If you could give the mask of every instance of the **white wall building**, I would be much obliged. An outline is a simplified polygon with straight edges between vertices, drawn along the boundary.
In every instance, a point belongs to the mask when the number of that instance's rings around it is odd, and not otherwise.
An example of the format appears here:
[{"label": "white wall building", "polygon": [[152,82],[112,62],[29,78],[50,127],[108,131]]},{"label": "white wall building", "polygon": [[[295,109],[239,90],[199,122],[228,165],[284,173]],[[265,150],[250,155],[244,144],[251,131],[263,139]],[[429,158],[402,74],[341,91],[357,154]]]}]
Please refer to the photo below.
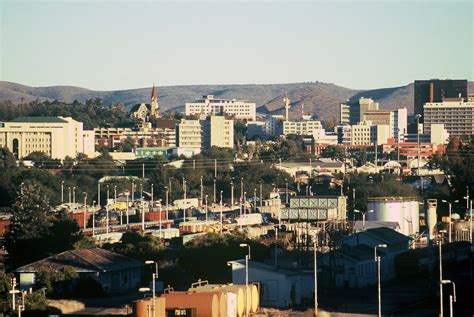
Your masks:
[{"label": "white wall building", "polygon": [[202,128],[203,134],[202,133],[203,141],[203,148],[207,149],[213,146],[228,148],[234,148],[234,120],[230,119],[227,119],[223,116],[210,116],[210,118],[206,120],[201,121]]},{"label": "white wall building", "polygon": [[207,115],[231,115],[238,119],[242,119],[256,121],[256,104],[245,100],[238,100],[234,99],[230,100],[226,99],[218,99],[211,95],[206,95],[201,99],[191,102],[185,104],[185,112],[187,116],[192,115],[198,115],[202,114]]},{"label": "white wall building", "polygon": [[364,121],[356,125],[351,125],[351,145],[368,145],[383,144],[387,142],[388,138],[390,138],[390,130],[389,125],[373,125],[371,121]]},{"label": "white wall building", "polygon": [[[83,127],[83,123],[75,120],[70,117],[25,117],[15,119],[9,122],[2,123],[0,126],[0,146],[7,147],[19,160],[34,152],[42,152],[54,159],[63,159],[67,156],[75,158],[78,153],[83,153],[85,149],[93,151],[84,154],[88,155],[94,153],[93,147],[90,146],[91,131],[87,131],[84,135]],[[87,138],[86,143],[86,148],[84,148],[84,138],[85,134]]]},{"label": "white wall building", "polygon": [[182,119],[178,125],[178,134],[177,132],[178,146],[181,148],[188,148],[201,149],[202,138],[201,137],[201,125],[199,120],[192,120]]},{"label": "white wall building", "polygon": [[306,118],[302,120],[292,121],[283,121],[283,134],[286,135],[290,134],[303,135],[311,135],[315,132],[323,128],[321,122],[318,120],[313,120]]},{"label": "white wall building", "polygon": [[463,98],[446,98],[443,102],[437,103],[426,103],[424,106],[424,133],[431,133],[431,124],[443,124],[450,135],[451,136],[474,135],[474,102],[471,101],[465,102]]}]

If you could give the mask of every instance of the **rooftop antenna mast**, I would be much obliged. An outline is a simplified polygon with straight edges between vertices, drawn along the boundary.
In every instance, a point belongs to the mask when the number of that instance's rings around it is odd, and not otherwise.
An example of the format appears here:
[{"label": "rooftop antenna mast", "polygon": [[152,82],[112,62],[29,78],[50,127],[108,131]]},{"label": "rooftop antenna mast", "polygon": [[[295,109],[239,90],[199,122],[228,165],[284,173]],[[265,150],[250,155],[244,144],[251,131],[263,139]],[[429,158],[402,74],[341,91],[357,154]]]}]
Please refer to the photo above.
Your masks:
[{"label": "rooftop antenna mast", "polygon": [[304,116],[304,103],[302,103],[301,110],[301,117],[303,120]]},{"label": "rooftop antenna mast", "polygon": [[289,119],[289,112],[290,104],[290,100],[287,95],[288,94],[286,94],[284,99],[283,99],[285,106],[285,121],[288,121]]}]

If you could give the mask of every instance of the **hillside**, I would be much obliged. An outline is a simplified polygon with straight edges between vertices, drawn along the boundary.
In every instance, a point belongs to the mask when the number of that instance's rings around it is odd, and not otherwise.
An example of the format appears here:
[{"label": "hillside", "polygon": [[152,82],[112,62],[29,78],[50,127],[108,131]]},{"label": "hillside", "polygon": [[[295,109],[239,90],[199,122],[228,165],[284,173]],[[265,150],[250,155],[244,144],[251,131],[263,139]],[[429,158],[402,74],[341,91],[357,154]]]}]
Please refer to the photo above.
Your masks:
[{"label": "hillside", "polygon": [[[304,104],[304,114],[316,114],[321,120],[338,119],[339,115],[339,104],[347,99],[356,100],[360,97],[371,97],[378,101],[383,109],[392,109],[400,107],[407,107],[409,112],[413,112],[413,84],[399,87],[374,89],[363,91],[350,89],[332,84],[317,82],[310,83],[243,85],[204,85],[170,86],[157,87],[159,104],[163,111],[168,110],[183,110],[185,102],[193,100],[207,94],[212,94],[218,97],[233,99],[246,99],[256,102],[259,112],[271,114],[283,114],[283,98],[287,94],[291,101],[291,116],[300,116]],[[42,100],[58,100],[66,102],[72,102],[76,100],[83,102],[88,99],[95,98],[101,98],[105,104],[114,104],[122,102],[129,108],[137,103],[149,101],[151,88],[110,91],[96,91],[78,87],[67,86],[32,87],[0,80],[0,101],[10,100],[15,103],[29,102],[37,99]],[[474,82],[469,82],[469,91],[474,91]]]}]

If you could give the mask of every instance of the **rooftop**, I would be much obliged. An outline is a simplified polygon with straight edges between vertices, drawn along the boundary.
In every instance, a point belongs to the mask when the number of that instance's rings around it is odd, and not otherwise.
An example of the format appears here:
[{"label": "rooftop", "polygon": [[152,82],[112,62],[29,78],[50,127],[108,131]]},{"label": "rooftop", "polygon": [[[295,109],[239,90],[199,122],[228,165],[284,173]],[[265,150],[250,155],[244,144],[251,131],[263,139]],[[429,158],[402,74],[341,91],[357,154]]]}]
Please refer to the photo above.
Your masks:
[{"label": "rooftop", "polygon": [[379,239],[380,241],[384,242],[389,245],[393,244],[397,244],[403,242],[407,242],[405,241],[411,240],[411,238],[392,229],[385,227],[380,227],[376,228],[368,229],[364,232],[359,233],[362,234],[366,233],[370,235],[375,238]]},{"label": "rooftop", "polygon": [[27,123],[67,123],[67,121],[59,117],[19,117],[10,121],[10,122]]},{"label": "rooftop", "polygon": [[77,273],[115,271],[130,268],[141,267],[142,263],[136,260],[104,249],[95,248],[93,249],[87,249],[71,250],[60,253],[36,262],[25,265],[16,269],[15,272],[22,272],[26,273],[31,272],[37,272],[42,269],[48,269],[57,270],[62,268],[65,266],[71,266]]}]

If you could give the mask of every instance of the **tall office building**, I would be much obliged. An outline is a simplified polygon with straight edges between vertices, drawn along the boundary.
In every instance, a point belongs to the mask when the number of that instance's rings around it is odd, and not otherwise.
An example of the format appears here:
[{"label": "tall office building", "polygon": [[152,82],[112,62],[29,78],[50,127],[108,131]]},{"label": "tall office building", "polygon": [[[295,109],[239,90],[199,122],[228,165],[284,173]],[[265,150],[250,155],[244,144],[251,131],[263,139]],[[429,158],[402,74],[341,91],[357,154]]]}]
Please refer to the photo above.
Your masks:
[{"label": "tall office building", "polygon": [[346,103],[340,104],[340,125],[354,125],[360,122],[364,121],[364,114],[368,111],[379,110],[379,104],[375,102],[372,98],[367,98],[361,97],[358,102],[354,103]]},{"label": "tall office building", "polygon": [[220,147],[229,148],[233,148],[234,144],[234,121],[231,119],[227,119],[223,116],[211,116],[206,120],[201,120],[202,130],[202,146],[204,149],[208,149],[213,146]]},{"label": "tall office building", "polygon": [[435,103],[426,103],[424,107],[425,120],[424,123],[424,133],[431,133],[431,126],[434,124],[443,124],[450,136],[454,136],[456,137],[464,135],[474,135],[474,102],[465,102],[463,98],[445,98],[443,102]]},{"label": "tall office building", "polygon": [[[467,80],[463,79],[462,80],[458,79],[453,80],[449,79],[444,80],[440,79],[432,79],[428,80],[416,80],[414,83],[414,111],[415,115],[419,114],[423,115],[423,106],[427,103],[438,103],[442,102],[444,98],[464,98],[466,101],[468,96],[467,91]],[[419,122],[423,122],[423,117]]]}]

